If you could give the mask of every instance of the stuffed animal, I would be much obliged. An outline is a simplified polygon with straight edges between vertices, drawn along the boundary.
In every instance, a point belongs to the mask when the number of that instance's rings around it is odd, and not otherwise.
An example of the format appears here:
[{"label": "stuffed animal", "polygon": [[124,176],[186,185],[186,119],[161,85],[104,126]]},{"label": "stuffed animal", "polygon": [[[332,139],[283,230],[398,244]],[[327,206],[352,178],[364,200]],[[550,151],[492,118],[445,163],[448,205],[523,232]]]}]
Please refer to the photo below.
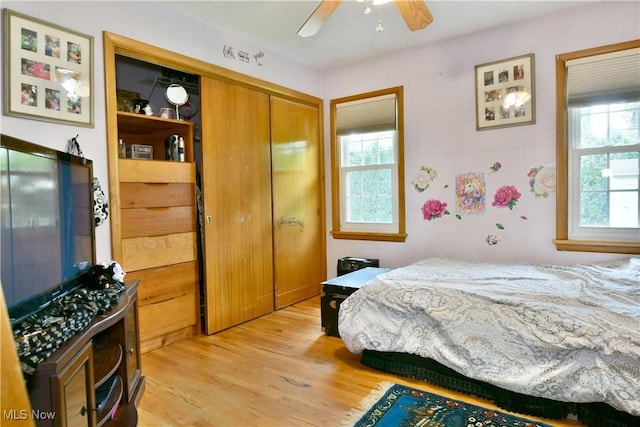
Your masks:
[{"label": "stuffed animal", "polygon": [[120,265],[120,264],[115,261],[110,260],[95,265],[90,268],[89,273],[92,282],[91,285],[96,288],[101,289],[105,289],[114,288],[119,291],[124,290],[124,278],[126,273]]}]

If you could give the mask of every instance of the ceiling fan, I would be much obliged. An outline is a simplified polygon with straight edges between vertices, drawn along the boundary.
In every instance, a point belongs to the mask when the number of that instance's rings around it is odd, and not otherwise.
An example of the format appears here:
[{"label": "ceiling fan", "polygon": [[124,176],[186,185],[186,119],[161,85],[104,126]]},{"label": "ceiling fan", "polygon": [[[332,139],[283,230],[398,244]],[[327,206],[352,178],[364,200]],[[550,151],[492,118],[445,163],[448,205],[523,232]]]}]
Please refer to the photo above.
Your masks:
[{"label": "ceiling fan", "polygon": [[[393,0],[393,1],[409,29],[412,31],[423,29],[433,21],[433,17],[428,9],[424,0]],[[324,23],[332,14],[340,4],[342,0],[322,0],[318,6],[301,27],[297,33],[302,37],[307,37],[315,35]],[[380,4],[385,2],[375,0],[369,0],[375,5]]]}]

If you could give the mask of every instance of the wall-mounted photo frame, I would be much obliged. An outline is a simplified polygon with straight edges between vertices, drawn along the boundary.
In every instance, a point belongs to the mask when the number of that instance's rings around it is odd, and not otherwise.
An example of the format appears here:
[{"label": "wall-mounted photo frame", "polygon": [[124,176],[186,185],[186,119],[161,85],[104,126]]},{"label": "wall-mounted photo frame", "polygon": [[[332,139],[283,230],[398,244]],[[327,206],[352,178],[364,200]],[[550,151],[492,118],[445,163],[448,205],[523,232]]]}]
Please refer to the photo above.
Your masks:
[{"label": "wall-mounted photo frame", "polygon": [[476,110],[476,116],[477,130],[482,130],[513,126],[535,124],[535,116],[534,53],[475,66]]},{"label": "wall-mounted photo frame", "polygon": [[88,127],[94,127],[93,66],[93,37],[42,20],[27,16],[5,8],[4,13],[4,100],[4,115]]}]

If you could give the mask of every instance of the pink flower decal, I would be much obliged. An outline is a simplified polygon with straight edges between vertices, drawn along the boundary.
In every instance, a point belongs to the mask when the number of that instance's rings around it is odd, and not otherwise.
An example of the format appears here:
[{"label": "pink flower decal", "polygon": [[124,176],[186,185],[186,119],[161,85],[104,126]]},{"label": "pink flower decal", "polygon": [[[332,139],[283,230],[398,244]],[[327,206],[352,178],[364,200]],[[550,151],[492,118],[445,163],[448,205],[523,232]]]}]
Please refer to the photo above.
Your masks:
[{"label": "pink flower decal", "polygon": [[423,214],[424,219],[430,221],[441,217],[444,215],[448,215],[449,213],[446,209],[447,203],[439,201],[440,200],[431,199],[426,201],[423,205],[421,209]]},{"label": "pink flower decal", "polygon": [[488,169],[490,169],[490,173],[494,173],[499,171],[500,170],[502,166],[500,162],[494,162],[492,166]]},{"label": "pink flower decal", "polygon": [[492,202],[492,206],[499,207],[507,207],[512,210],[516,204],[521,195],[518,191],[515,186],[501,186],[496,192],[494,196],[494,201]]}]

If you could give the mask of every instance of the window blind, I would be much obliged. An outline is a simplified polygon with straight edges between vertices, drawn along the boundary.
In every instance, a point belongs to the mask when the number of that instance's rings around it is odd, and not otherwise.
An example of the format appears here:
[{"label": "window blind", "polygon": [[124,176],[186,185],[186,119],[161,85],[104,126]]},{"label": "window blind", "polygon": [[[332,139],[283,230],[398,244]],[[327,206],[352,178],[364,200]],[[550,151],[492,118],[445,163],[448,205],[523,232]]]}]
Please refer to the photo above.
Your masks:
[{"label": "window blind", "polygon": [[640,48],[626,50],[567,61],[567,106],[572,107],[577,107],[603,103],[629,102],[640,101]]},{"label": "window blind", "polygon": [[337,105],[336,118],[336,134],[341,135],[357,132],[365,133],[370,132],[377,132],[396,129],[396,98],[394,94],[389,95],[384,95],[373,98],[342,103]]}]

